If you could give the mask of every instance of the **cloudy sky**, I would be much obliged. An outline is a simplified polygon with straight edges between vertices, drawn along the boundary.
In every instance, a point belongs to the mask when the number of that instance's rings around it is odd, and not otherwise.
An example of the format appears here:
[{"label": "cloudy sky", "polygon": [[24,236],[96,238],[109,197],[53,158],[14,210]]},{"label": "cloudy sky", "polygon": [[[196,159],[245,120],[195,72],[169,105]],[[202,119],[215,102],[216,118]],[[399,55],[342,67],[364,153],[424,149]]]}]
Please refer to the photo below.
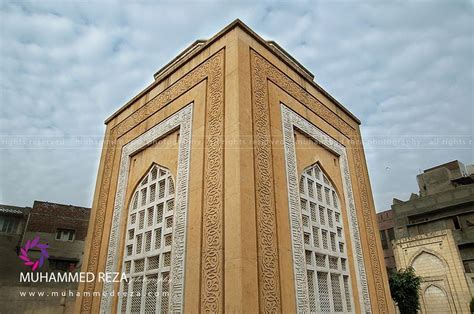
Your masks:
[{"label": "cloudy sky", "polygon": [[151,2],[131,1],[112,2],[43,0],[39,1],[0,1],[0,203],[30,207],[34,199],[86,206],[91,206],[100,153],[100,143],[104,130],[103,120],[152,81],[153,73],[196,39],[208,38],[236,18],[240,18],[264,38],[275,40],[316,75],[316,81],[362,120],[362,127],[371,182],[378,211],[389,209],[393,197],[407,199],[411,192],[418,192],[415,177],[421,170],[455,159],[473,164],[474,15],[472,1],[321,1],[217,2],[209,1],[189,2],[169,1],[156,5]]}]

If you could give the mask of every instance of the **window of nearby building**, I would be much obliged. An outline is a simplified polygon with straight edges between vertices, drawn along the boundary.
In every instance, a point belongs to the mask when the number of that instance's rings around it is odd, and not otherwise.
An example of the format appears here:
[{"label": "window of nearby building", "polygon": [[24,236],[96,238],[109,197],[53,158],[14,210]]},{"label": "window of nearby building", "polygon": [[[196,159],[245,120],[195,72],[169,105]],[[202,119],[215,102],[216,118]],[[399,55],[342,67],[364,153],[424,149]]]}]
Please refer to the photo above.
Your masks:
[{"label": "window of nearby building", "polygon": [[385,232],[385,230],[380,230],[380,235],[381,239],[382,247],[384,250],[388,249],[388,245],[387,238]]},{"label": "window of nearby building", "polygon": [[[464,268],[466,273],[473,273],[474,271],[474,259],[470,259],[468,260],[464,260],[463,262]],[[473,282],[474,284],[474,278],[472,278]]]},{"label": "window of nearby building", "polygon": [[58,259],[49,259],[49,265],[51,270],[68,271],[74,271],[76,267],[77,263],[77,261],[64,260]]},{"label": "window of nearby building", "polygon": [[75,230],[69,229],[57,229],[56,236],[56,240],[65,241],[73,241],[75,237]]},{"label": "window of nearby building", "polygon": [[168,312],[169,304],[169,281],[171,261],[171,248],[173,236],[174,203],[175,193],[173,180],[169,170],[155,165],[144,178],[134,192],[129,208],[127,227],[125,235],[125,245],[122,272],[126,273],[128,282],[122,281],[121,290],[122,299],[119,308],[122,313],[147,313]]},{"label": "window of nearby building", "polygon": [[468,227],[473,227],[474,225],[474,219],[470,217],[468,219],[467,217],[465,221],[467,226]]},{"label": "window of nearby building", "polygon": [[456,230],[461,228],[460,225],[459,219],[458,216],[456,216],[452,218],[453,223],[454,227],[455,230],[456,228]]},{"label": "window of nearby building", "polygon": [[394,228],[391,228],[387,229],[388,236],[389,242],[390,242],[395,239],[394,230]]},{"label": "window of nearby building", "polygon": [[16,233],[19,222],[19,221],[16,217],[4,216],[0,216],[0,232],[3,233]]},{"label": "window of nearby building", "polygon": [[350,287],[349,269],[343,222],[340,207],[340,202],[336,191],[328,179],[323,173],[318,165],[314,165],[304,171],[300,179],[300,197],[303,228],[304,247],[305,249],[310,311],[320,313],[352,312],[352,301]]}]

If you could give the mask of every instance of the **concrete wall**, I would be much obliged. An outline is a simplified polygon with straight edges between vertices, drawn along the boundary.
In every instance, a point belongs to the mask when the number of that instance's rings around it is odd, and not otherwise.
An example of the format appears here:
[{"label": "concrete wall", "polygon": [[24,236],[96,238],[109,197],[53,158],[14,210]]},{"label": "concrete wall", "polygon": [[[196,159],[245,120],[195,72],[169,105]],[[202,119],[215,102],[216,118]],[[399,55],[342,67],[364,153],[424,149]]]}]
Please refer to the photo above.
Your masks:
[{"label": "concrete wall", "polygon": [[433,195],[417,198],[409,201],[396,203],[392,205],[392,209],[395,215],[395,224],[397,227],[397,238],[403,237],[408,235],[405,225],[407,225],[440,219],[446,217],[463,214],[470,211],[474,211],[474,184],[470,185],[460,186],[453,190],[446,191]]},{"label": "concrete wall", "polygon": [[0,262],[0,287],[10,285],[14,285],[18,283],[19,277],[19,273],[26,268],[18,257],[17,255],[16,248],[19,242],[21,235],[0,235],[0,251],[1,255]]},{"label": "concrete wall", "polygon": [[431,171],[427,173],[421,174],[417,176],[417,181],[420,189],[420,193],[422,196],[435,194],[443,191],[455,189],[455,185],[451,181],[451,173],[448,169],[444,168],[439,168]]},{"label": "concrete wall", "polygon": [[[0,287],[0,313],[31,313],[40,314],[73,313],[74,311],[75,298],[76,290],[72,290],[64,287],[40,287],[33,289],[29,287],[14,286],[16,287]],[[36,295],[30,295],[28,294],[34,291]],[[38,295],[39,292],[45,294],[42,296]],[[26,292],[26,295],[22,296],[22,292]]]},{"label": "concrete wall", "polygon": [[[82,264],[83,255],[84,247],[84,240],[64,241],[56,240],[56,233],[34,232],[26,232],[23,243],[23,245],[26,240],[30,240],[40,235],[41,243],[46,243],[49,245],[48,252],[50,257],[45,263],[45,264],[41,270],[43,271],[54,270],[50,267],[50,263],[49,259],[57,259],[74,260],[78,262],[75,268],[79,270]],[[32,257],[36,258],[40,257],[38,252],[32,252]]]},{"label": "concrete wall", "polygon": [[[77,284],[64,284],[60,283],[38,284],[34,284],[20,283],[19,277],[21,272],[26,272],[31,269],[23,265],[22,261],[18,257],[16,250],[21,235],[0,235],[0,250],[1,254],[0,263],[0,313],[69,313],[73,312],[75,296],[61,297],[61,293],[68,289],[74,292],[77,290]],[[42,292],[45,296],[32,295],[21,296],[19,292],[34,293]],[[54,296],[52,292],[59,292],[59,296]]]},{"label": "concrete wall", "polygon": [[411,237],[427,233],[448,229],[452,230],[454,240],[458,244],[462,259],[468,271],[474,271],[474,184],[458,186],[454,189],[427,196],[415,198],[405,202],[398,202],[392,205],[394,216],[396,238]]},{"label": "concrete wall", "polygon": [[451,190],[456,188],[456,184],[454,180],[464,177],[468,176],[470,173],[466,169],[463,163],[456,160],[451,162],[447,163],[425,170],[424,173],[417,176],[417,180],[420,191],[421,196],[436,194],[440,192]]}]

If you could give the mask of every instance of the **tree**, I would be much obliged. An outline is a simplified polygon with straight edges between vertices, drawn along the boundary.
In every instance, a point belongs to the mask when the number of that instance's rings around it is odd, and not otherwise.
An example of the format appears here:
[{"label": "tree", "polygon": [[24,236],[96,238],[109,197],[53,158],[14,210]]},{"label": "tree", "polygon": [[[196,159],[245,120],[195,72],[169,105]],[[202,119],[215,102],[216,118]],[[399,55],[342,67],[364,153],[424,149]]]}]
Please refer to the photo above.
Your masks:
[{"label": "tree", "polygon": [[390,271],[389,276],[389,282],[391,294],[392,297],[399,309],[401,314],[415,314],[420,307],[419,300],[419,296],[420,286],[422,281],[421,277],[417,276],[413,268],[409,267],[410,268]]}]

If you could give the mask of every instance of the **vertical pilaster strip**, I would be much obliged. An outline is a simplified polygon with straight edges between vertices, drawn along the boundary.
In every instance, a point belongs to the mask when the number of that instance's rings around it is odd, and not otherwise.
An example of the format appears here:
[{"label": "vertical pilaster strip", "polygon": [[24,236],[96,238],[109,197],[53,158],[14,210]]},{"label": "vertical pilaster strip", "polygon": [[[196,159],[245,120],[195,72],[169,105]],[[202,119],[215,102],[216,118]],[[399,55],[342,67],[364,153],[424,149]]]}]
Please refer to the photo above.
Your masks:
[{"label": "vertical pilaster strip", "polygon": [[297,311],[305,313],[309,311],[308,306],[308,299],[306,271],[306,264],[303,240],[301,237],[302,233],[302,222],[300,221],[301,213],[299,201],[299,193],[297,181],[296,158],[294,144],[293,131],[295,127],[321,145],[339,157],[346,208],[347,217],[349,224],[349,232],[353,249],[354,264],[356,271],[355,275],[359,292],[361,309],[361,313],[372,313],[365,267],[362,250],[360,236],[359,227],[352,188],[351,177],[347,160],[346,148],[307,120],[290,110],[289,108],[282,104],[281,105],[285,152],[289,200],[290,220],[292,231],[292,247],[294,264]]},{"label": "vertical pilaster strip", "polygon": [[[123,147],[118,176],[118,180],[112,217],[105,271],[107,273],[114,273],[120,270],[118,255],[120,251],[119,245],[121,236],[120,223],[128,214],[125,204],[125,194],[127,189],[130,158],[139,151],[147,147],[173,130],[180,129],[180,139],[178,155],[178,165],[175,189],[175,207],[173,223],[173,235],[171,261],[171,267],[170,308],[172,312],[182,312],[183,301],[186,235],[186,227],[189,163],[192,115],[192,104],[190,104],[131,141]],[[114,282],[105,282],[103,286],[100,313],[111,313],[113,306],[113,296]],[[119,296],[120,301],[123,296]]]},{"label": "vertical pilaster strip", "polygon": [[224,212],[224,141],[224,53],[220,52],[212,61],[210,65],[210,72],[208,78],[208,104],[206,122],[205,179],[203,215],[203,236],[202,259],[201,292],[201,312],[223,312],[224,292],[224,228],[223,224]]},{"label": "vertical pilaster strip", "polygon": [[370,210],[369,197],[369,190],[367,186],[368,182],[366,182],[366,175],[364,171],[366,164],[363,155],[363,149],[361,139],[358,134],[353,134],[356,143],[357,147],[353,147],[353,153],[357,180],[360,192],[360,198],[362,205],[362,211],[364,219],[365,231],[369,248],[370,262],[375,283],[375,289],[377,297],[378,313],[389,313],[388,306],[386,299],[385,291],[382,274],[383,271],[381,265],[379,257],[380,255],[377,249],[376,233],[378,230],[374,225],[374,221],[372,216],[374,213]]},{"label": "vertical pilaster strip", "polygon": [[188,193],[191,147],[192,125],[192,118],[193,114],[192,107],[189,107],[189,110],[186,110],[180,129],[181,134],[180,138],[178,158],[178,169],[176,181],[176,203],[175,216],[173,230],[173,243],[171,261],[172,259],[171,270],[171,284],[170,313],[176,313],[183,312],[184,296],[185,269],[186,253],[186,243],[188,207]]},{"label": "vertical pilaster strip", "polygon": [[295,284],[296,306],[297,313],[306,313],[310,312],[308,284],[306,267],[306,263],[304,245],[304,241],[302,237],[303,229],[301,218],[301,210],[299,210],[300,202],[300,197],[298,187],[298,176],[296,158],[296,152],[293,125],[287,109],[282,104],[282,125],[284,144],[288,194],[289,212],[290,216],[291,238],[293,261],[293,267]]},{"label": "vertical pilaster strip", "polygon": [[[109,142],[104,146],[106,150],[106,155],[104,163],[104,171],[103,180],[102,180],[99,194],[96,214],[93,221],[94,225],[93,232],[91,236],[91,243],[89,257],[87,264],[86,272],[96,273],[98,268],[98,262],[100,249],[103,233],[106,208],[110,186],[112,173],[114,155],[117,148],[116,137],[114,130],[111,130],[109,137],[104,140]],[[92,310],[92,292],[89,296],[84,294],[82,298],[81,313],[90,313]],[[84,291],[90,292],[94,291],[95,285],[95,281],[85,283],[84,287]]]},{"label": "vertical pilaster strip", "polygon": [[268,104],[267,84],[263,66],[261,59],[257,58],[252,51],[251,56],[252,75],[253,115],[254,149],[255,155],[254,164],[255,162],[255,180],[257,224],[257,241],[260,309],[266,313],[276,313],[281,312],[280,287],[278,252],[277,243],[278,243],[277,234],[273,179],[273,169],[270,124],[270,114]]}]

